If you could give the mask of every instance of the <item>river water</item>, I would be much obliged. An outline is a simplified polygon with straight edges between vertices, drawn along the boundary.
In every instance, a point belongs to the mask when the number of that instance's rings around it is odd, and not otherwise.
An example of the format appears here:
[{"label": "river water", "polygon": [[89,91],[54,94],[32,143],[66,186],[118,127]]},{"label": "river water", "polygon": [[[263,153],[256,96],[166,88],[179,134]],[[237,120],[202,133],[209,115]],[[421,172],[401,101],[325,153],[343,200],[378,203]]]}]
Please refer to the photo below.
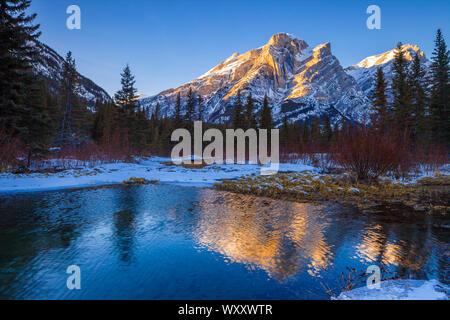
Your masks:
[{"label": "river water", "polygon": [[[0,299],[329,299],[329,290],[338,294],[347,283],[343,278],[353,277],[355,286],[364,286],[368,277],[364,274],[369,266],[375,265],[381,268],[384,277],[423,279],[436,279],[445,284],[450,283],[449,230],[446,218],[413,213],[402,210],[364,214],[354,209],[332,204],[305,204],[240,195],[208,189],[170,185],[151,185],[136,187],[115,187],[23,194],[0,195]],[[79,266],[81,271],[81,290],[69,290],[66,283],[69,276],[65,271],[72,265]]]}]

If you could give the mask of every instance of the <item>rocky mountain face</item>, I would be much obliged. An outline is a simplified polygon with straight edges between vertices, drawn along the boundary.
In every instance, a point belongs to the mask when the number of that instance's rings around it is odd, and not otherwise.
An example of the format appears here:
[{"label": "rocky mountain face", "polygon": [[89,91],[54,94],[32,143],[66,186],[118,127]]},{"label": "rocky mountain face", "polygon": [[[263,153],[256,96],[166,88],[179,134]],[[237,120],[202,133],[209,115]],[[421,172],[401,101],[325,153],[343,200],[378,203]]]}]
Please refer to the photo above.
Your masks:
[{"label": "rocky mountain face", "polygon": [[[378,68],[382,68],[382,69],[389,84],[389,89],[393,74],[392,69],[394,61],[396,48],[384,53],[366,58],[357,64],[349,67],[345,69],[346,73],[354,78],[360,87],[369,98],[373,90],[376,73]],[[404,54],[405,60],[412,61],[417,53],[420,57],[422,63],[427,70],[430,66],[430,61],[426,58],[424,53],[421,51],[417,45],[404,44],[401,48]],[[389,98],[392,99],[392,98],[388,91]]]},{"label": "rocky mountain face", "polygon": [[164,91],[155,96],[140,100],[141,105],[149,108],[151,112],[159,102],[161,109],[161,114],[171,117],[174,113],[177,96],[180,93],[182,100],[182,112],[185,112],[187,94],[190,87],[200,97],[202,102],[204,119],[210,122],[220,122],[229,121],[233,111],[233,105],[240,90],[244,102],[247,95],[251,92],[259,113],[265,95],[267,95],[275,121],[280,124],[285,114],[291,122],[302,121],[309,121],[316,116],[321,117],[325,114],[329,115],[332,123],[337,123],[344,117],[352,120],[361,121],[366,117],[369,110],[370,102],[353,77],[348,74],[340,64],[337,58],[332,55],[330,42],[312,48],[304,41],[289,34],[282,33],[274,35],[266,45],[243,54],[236,53],[203,75],[192,81],[177,88]]},{"label": "rocky mountain face", "polygon": [[[37,73],[43,75],[46,80],[50,90],[56,95],[60,93],[61,87],[61,80],[64,63],[64,58],[62,57],[52,49],[46,45],[40,42],[36,42],[36,45],[40,52],[41,60],[39,64],[34,67]],[[110,101],[111,99],[107,92],[89,79],[80,74],[79,76],[80,83],[78,97],[87,101],[90,106],[95,105],[96,101]]]}]

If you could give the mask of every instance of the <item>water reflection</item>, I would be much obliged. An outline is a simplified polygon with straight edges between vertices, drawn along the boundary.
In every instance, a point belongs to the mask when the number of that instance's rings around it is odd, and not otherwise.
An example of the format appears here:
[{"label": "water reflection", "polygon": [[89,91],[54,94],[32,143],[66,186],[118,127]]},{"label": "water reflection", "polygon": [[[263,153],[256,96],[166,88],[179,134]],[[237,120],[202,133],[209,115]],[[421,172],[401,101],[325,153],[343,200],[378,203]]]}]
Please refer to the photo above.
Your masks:
[{"label": "water reflection", "polygon": [[[347,258],[359,260],[363,265],[377,264],[389,272],[395,272],[397,276],[421,278],[426,278],[425,270],[436,250],[444,249],[448,253],[448,245],[435,240],[435,236],[442,237],[443,230],[436,230],[436,236],[430,226],[429,217],[415,216],[397,221],[386,221],[386,217],[374,215],[367,216],[355,211],[350,216],[338,214],[343,210],[353,211],[349,209],[337,208],[331,204],[316,205],[288,202],[208,190],[202,190],[201,195],[199,226],[195,231],[197,241],[209,250],[222,254],[228,262],[245,264],[249,269],[258,268],[265,270],[270,277],[279,280],[286,280],[304,270],[311,276],[320,278],[327,269],[335,268],[337,251],[344,248],[350,254]],[[437,256],[440,272],[440,280],[444,283],[448,282],[448,254],[438,252]],[[347,266],[351,268],[355,263],[349,260]],[[354,248],[347,249],[348,244]]]},{"label": "water reflection", "polygon": [[[397,273],[401,277],[411,277],[419,279],[437,278],[444,283],[449,284],[449,229],[440,226],[449,222],[445,217],[391,215],[384,213],[365,215],[355,210],[331,204],[315,205],[273,200],[210,190],[165,185],[92,189],[18,195],[0,196],[0,299],[85,299],[184,299],[327,298],[321,283],[333,285],[347,267],[352,267],[363,273],[369,265],[376,264]],[[73,264],[81,265],[83,272],[84,289],[79,292],[67,292],[65,268]]]},{"label": "water reflection", "polygon": [[[305,268],[311,274],[316,274],[320,270],[326,269],[334,255],[333,249],[336,247],[328,242],[328,237],[330,226],[329,220],[323,206],[286,202],[229,193],[206,190],[202,191],[203,199],[200,204],[200,218],[198,227],[195,231],[197,241],[210,250],[216,251],[224,255],[228,261],[246,264],[250,268],[262,268],[272,277],[279,280],[285,279]],[[333,228],[339,228],[338,222]]]}]

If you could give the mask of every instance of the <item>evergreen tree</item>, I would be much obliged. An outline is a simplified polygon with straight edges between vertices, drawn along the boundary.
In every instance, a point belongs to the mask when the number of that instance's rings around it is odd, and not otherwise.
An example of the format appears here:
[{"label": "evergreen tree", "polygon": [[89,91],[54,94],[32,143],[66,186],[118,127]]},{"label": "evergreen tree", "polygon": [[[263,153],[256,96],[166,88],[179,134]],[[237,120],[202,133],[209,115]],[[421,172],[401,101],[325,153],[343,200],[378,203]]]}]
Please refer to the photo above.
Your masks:
[{"label": "evergreen tree", "polygon": [[110,102],[104,104],[100,104],[97,109],[98,110],[95,116],[94,123],[92,131],[92,138],[98,143],[102,144],[106,146],[112,142],[112,137],[115,127],[114,118],[114,109]]},{"label": "evergreen tree", "polygon": [[203,111],[204,113],[203,107],[204,109],[203,104],[202,97],[199,95],[198,94],[197,101],[197,119],[199,121],[203,121]]},{"label": "evergreen tree", "polygon": [[393,65],[393,72],[394,74],[392,82],[392,90],[394,98],[392,106],[393,125],[394,125],[401,130],[407,129],[409,130],[411,126],[411,108],[410,99],[411,101],[410,87],[408,83],[408,63],[404,56],[404,52],[402,50],[402,44],[399,43],[395,52],[395,59]]},{"label": "evergreen tree", "polygon": [[174,117],[175,121],[175,127],[178,128],[180,127],[182,122],[181,115],[181,98],[180,91],[177,96],[177,99],[175,107],[175,113]]},{"label": "evergreen tree", "polygon": [[237,96],[236,101],[234,107],[233,113],[232,124],[235,129],[242,128],[244,127],[244,122],[242,108],[243,110],[241,97],[241,93],[239,90]]},{"label": "evergreen tree", "polygon": [[154,111],[152,115],[153,120],[157,122],[160,120],[160,105],[158,102],[157,104]]},{"label": "evergreen tree", "polygon": [[384,130],[386,126],[385,125],[387,118],[387,106],[388,104],[386,90],[388,85],[385,78],[383,71],[380,66],[377,70],[375,82],[375,86],[371,96],[372,100],[372,104],[374,112],[373,118],[373,122],[376,127],[381,130]]},{"label": "evergreen tree", "polygon": [[39,25],[32,25],[37,14],[27,15],[26,11],[32,3],[28,0],[0,0],[0,125],[4,126],[9,134],[20,136],[25,146],[28,156],[28,166],[33,155],[46,152],[48,143],[50,128],[50,120],[45,103],[45,93],[42,89],[42,80],[32,72],[32,67],[39,61],[39,54],[36,48],[35,43],[40,35]]},{"label": "evergreen tree", "polygon": [[194,120],[195,120],[195,95],[191,87],[190,87],[188,91],[187,98],[187,104],[186,109],[185,120],[190,123],[191,122]]},{"label": "evergreen tree", "polygon": [[133,149],[140,151],[143,150],[145,142],[142,136],[142,130],[141,125],[146,116],[138,106],[135,99],[137,91],[135,87],[135,78],[128,64],[127,64],[121,74],[121,88],[115,95],[115,101],[119,108],[116,114],[118,123],[120,127],[120,132],[129,140],[124,142],[129,143]]},{"label": "evergreen tree", "polygon": [[260,127],[263,129],[271,130],[273,127],[272,113],[270,108],[269,105],[267,96],[264,97],[263,107],[261,112],[261,116]]},{"label": "evergreen tree", "polygon": [[247,100],[245,108],[245,129],[247,129],[251,128],[256,129],[257,125],[256,116],[255,118],[254,109],[254,104],[253,100],[252,95],[250,92],[247,97]]},{"label": "evergreen tree", "polygon": [[135,101],[137,90],[135,87],[135,78],[131,71],[128,63],[121,74],[121,88],[115,95],[115,99],[116,103],[122,107],[128,113],[134,113],[136,106]]},{"label": "evergreen tree", "polygon": [[426,72],[421,64],[419,53],[416,53],[413,61],[409,75],[409,82],[411,89],[411,107],[412,112],[411,119],[412,119],[411,126],[411,131],[413,142],[422,144],[426,144],[427,134],[426,108],[428,104],[427,81]]},{"label": "evergreen tree", "polygon": [[62,79],[61,88],[62,86],[62,98],[64,109],[63,118],[61,123],[59,140],[60,144],[70,143],[74,143],[75,136],[74,125],[74,118],[73,116],[74,106],[78,104],[77,98],[77,94],[79,83],[78,74],[76,70],[76,64],[71,52],[69,51],[66,56],[61,77]]},{"label": "evergreen tree", "polygon": [[333,135],[333,131],[330,120],[329,116],[326,114],[325,113],[323,122],[324,122],[323,126],[322,139],[324,145],[328,147],[331,141]]},{"label": "evergreen tree", "polygon": [[444,144],[448,147],[450,146],[449,125],[449,108],[450,90],[449,71],[450,55],[440,29],[437,32],[435,43],[435,47],[432,58],[431,77],[431,106],[433,141],[439,143]]}]

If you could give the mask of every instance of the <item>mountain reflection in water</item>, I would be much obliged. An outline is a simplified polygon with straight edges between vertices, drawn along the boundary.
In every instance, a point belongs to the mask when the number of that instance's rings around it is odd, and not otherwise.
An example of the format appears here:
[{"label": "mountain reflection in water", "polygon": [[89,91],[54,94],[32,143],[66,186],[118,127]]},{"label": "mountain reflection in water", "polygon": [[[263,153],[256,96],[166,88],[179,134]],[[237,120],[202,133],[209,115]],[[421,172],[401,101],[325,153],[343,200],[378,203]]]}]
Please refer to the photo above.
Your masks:
[{"label": "mountain reflection in water", "polygon": [[[435,278],[444,283],[449,284],[449,231],[446,218],[418,215],[403,211],[398,214],[381,211],[375,214],[363,214],[356,210],[329,203],[319,205],[274,200],[211,190],[170,185],[151,185],[139,187],[119,187],[62,191],[27,194],[13,194],[0,196],[0,299],[327,299],[323,284],[335,288],[347,268],[354,268],[358,273],[365,272],[368,266],[375,264],[402,278],[429,279]],[[80,265],[82,273],[82,290],[72,292],[66,288],[67,266]],[[364,285],[364,279],[356,285]]]}]

